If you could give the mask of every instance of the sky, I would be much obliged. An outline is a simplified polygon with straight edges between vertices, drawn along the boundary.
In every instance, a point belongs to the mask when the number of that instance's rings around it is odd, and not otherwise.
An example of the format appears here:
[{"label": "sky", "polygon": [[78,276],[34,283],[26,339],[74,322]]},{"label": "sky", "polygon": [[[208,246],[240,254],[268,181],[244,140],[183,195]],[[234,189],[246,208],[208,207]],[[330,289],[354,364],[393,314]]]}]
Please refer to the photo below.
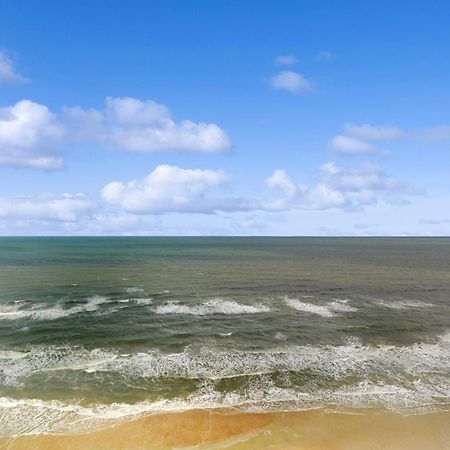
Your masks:
[{"label": "sky", "polygon": [[2,0],[0,18],[0,235],[194,235],[435,236],[450,235],[450,7],[449,1],[294,1],[138,0],[119,1],[81,0],[77,2]]}]

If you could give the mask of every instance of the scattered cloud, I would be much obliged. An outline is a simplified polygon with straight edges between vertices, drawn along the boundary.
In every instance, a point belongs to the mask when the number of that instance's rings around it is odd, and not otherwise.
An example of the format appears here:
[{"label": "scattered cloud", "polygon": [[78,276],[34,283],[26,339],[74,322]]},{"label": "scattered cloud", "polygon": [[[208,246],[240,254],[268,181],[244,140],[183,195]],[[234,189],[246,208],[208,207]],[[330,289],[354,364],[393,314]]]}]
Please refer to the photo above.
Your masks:
[{"label": "scattered cloud", "polygon": [[49,170],[61,168],[63,163],[62,159],[56,155],[56,149],[65,135],[65,129],[58,121],[56,116],[45,106],[28,100],[23,100],[10,107],[0,107],[0,165],[18,167],[24,167]]},{"label": "scattered cloud", "polygon": [[8,53],[3,50],[0,50],[0,84],[13,84],[25,82],[28,80],[22,76],[18,73],[16,68],[14,62],[8,54]]},{"label": "scattered cloud", "polygon": [[300,73],[292,71],[281,71],[276,75],[271,78],[270,83],[274,89],[285,90],[295,94],[298,94],[310,91],[312,90],[313,86],[312,82],[308,80]]},{"label": "scattered cloud", "polygon": [[164,106],[150,100],[144,101],[132,98],[115,98],[107,97],[104,110],[86,109],[79,107],[67,108],[59,115],[52,113],[47,106],[28,100],[22,100],[11,106],[0,107],[0,166],[20,167],[50,170],[63,168],[63,160],[58,151],[61,147],[69,145],[76,141],[99,144],[106,147],[113,147],[128,151],[145,152],[160,150],[173,150],[212,153],[229,149],[231,144],[226,132],[215,124],[187,121],[176,122],[171,118],[170,111]]},{"label": "scattered cloud", "polygon": [[335,55],[332,52],[328,51],[319,51],[316,56],[316,60],[322,62],[330,62],[334,60],[335,59]]},{"label": "scattered cloud", "polygon": [[343,126],[342,133],[331,139],[330,144],[331,148],[341,153],[352,155],[375,153],[385,154],[390,152],[382,151],[371,143],[373,142],[403,140],[432,143],[450,140],[450,126],[444,125],[419,129],[408,131],[398,127],[390,125],[377,125],[365,124],[357,125],[348,123]]},{"label": "scattered cloud", "polygon": [[101,110],[93,109],[84,109],[78,106],[65,109],[65,117],[69,125],[80,139],[98,143],[104,146],[139,152],[150,152],[160,150],[194,151],[208,153],[213,153],[229,149],[231,145],[227,133],[216,124],[185,120],[175,123],[168,108],[151,100],[142,100],[129,97],[117,98],[107,97],[105,101],[105,108]]},{"label": "scattered cloud", "polygon": [[281,55],[275,58],[275,63],[279,64],[280,65],[293,65],[297,63],[298,61],[296,57],[292,55],[288,54],[290,55]]},{"label": "scattered cloud", "polygon": [[365,154],[376,153],[377,149],[370,144],[358,138],[342,135],[336,135],[330,142],[330,146],[336,151],[350,155]]},{"label": "scattered cloud", "polygon": [[173,212],[186,213],[202,213],[209,214],[221,211],[238,211],[254,209],[255,204],[245,199],[217,198],[206,195],[208,191],[216,187],[222,187],[229,182],[229,178],[224,172],[219,170],[186,169],[168,165],[159,165],[149,175],[142,180],[133,180],[127,183],[116,181],[109,183],[101,190],[102,199],[111,204],[116,205],[128,212],[143,214],[160,214]]},{"label": "scattered cloud", "polygon": [[10,219],[15,220],[59,221],[70,222],[75,222],[88,215],[93,211],[93,205],[86,198],[83,194],[64,194],[60,195],[46,194],[35,196],[0,197],[0,220]]},{"label": "scattered cloud", "polygon": [[369,154],[373,153],[386,154],[387,152],[381,150],[369,142],[378,141],[389,141],[401,139],[406,136],[406,132],[400,128],[388,125],[376,126],[368,124],[356,125],[349,123],[344,125],[342,134],[340,134],[331,139],[329,146],[338,152],[349,155]]},{"label": "scattered cloud", "polygon": [[272,174],[269,178],[266,179],[266,183],[269,188],[278,188],[282,190],[285,194],[288,199],[293,198],[297,190],[297,187],[291,178],[290,178],[285,170],[277,169]]},{"label": "scattered cloud", "polygon": [[418,191],[394,178],[386,176],[379,167],[372,165],[367,165],[354,168],[345,168],[332,162],[320,166],[317,184],[308,187],[294,182],[284,170],[277,170],[265,181],[270,188],[278,188],[286,195],[265,205],[267,209],[281,210],[286,209],[299,209],[322,210],[336,208],[350,211],[359,210],[370,205],[391,204],[406,204],[408,196],[418,194]]}]

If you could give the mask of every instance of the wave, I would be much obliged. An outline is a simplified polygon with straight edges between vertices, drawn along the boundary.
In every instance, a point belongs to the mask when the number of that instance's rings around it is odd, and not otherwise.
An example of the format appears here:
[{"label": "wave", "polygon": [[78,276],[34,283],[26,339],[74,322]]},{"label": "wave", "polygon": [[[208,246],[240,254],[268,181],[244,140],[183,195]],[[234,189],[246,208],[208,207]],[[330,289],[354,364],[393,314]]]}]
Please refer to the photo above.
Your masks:
[{"label": "wave", "polygon": [[435,307],[436,305],[432,303],[415,300],[394,300],[390,301],[381,299],[375,301],[375,305],[391,309],[402,310],[412,309],[417,308],[426,308]]},{"label": "wave", "polygon": [[328,304],[328,309],[329,307],[332,311],[339,312],[355,312],[359,309],[349,304],[350,300],[351,299],[343,299],[335,298],[330,302]]},{"label": "wave", "polygon": [[2,305],[0,312],[0,320],[15,320],[20,319],[45,320],[54,320],[84,312],[92,312],[98,310],[101,304],[110,302],[108,298],[100,296],[93,296],[88,298],[86,303],[79,305],[65,308],[61,305],[28,309],[24,309],[21,304],[13,305]]},{"label": "wave", "polygon": [[[406,346],[377,346],[363,345],[356,339],[349,338],[344,346],[287,346],[269,351],[221,351],[209,348],[194,351],[188,348],[183,353],[165,354],[156,351],[127,354],[108,349],[37,347],[27,352],[5,351],[0,353],[0,380],[3,385],[20,387],[27,384],[37,372],[52,372],[54,376],[64,377],[64,371],[71,371],[69,377],[72,384],[76,376],[73,371],[95,373],[95,387],[101,391],[103,378],[109,384],[113,375],[118,373],[131,387],[144,379],[195,379],[195,392],[187,392],[174,399],[158,399],[130,404],[121,403],[91,407],[36,399],[0,398],[0,427],[5,435],[45,432],[71,432],[107,426],[118,421],[145,414],[201,408],[235,408],[245,411],[299,410],[322,407],[339,408],[345,407],[358,408],[381,407],[401,413],[428,412],[450,408],[450,342],[446,333],[433,344],[423,343]],[[227,383],[227,389],[223,390],[223,379],[236,379],[237,383]]]},{"label": "wave", "polygon": [[154,313],[163,315],[170,314],[175,314],[194,315],[199,316],[219,314],[227,315],[254,314],[272,311],[267,305],[259,304],[251,305],[238,303],[232,300],[220,298],[213,298],[203,303],[195,305],[188,305],[173,301],[156,307]]},{"label": "wave", "polygon": [[243,376],[281,371],[298,371],[310,370],[320,375],[338,379],[346,377],[351,373],[362,375],[371,374],[387,375],[396,373],[400,377],[405,374],[434,374],[440,371],[450,370],[450,344],[443,337],[438,344],[416,344],[408,346],[377,346],[361,345],[357,339],[348,339],[347,344],[339,346],[326,345],[320,346],[287,346],[273,351],[245,352],[240,351],[220,352],[213,349],[204,348],[197,352],[186,350],[180,353],[166,354],[155,351],[134,353],[124,355],[117,351],[102,349],[89,350],[82,348],[37,347],[27,352],[14,352],[2,351],[0,361],[0,367],[4,383],[6,376],[11,384],[37,371],[72,369],[89,370],[95,365],[97,371],[117,372],[134,377],[158,377],[216,379]]},{"label": "wave", "polygon": [[320,305],[304,302],[298,299],[285,298],[285,303],[290,307],[298,311],[300,311],[319,315],[323,317],[331,317],[335,314],[326,306]]},{"label": "wave", "polygon": [[[14,320],[25,319],[39,321],[55,320],[68,317],[82,313],[91,313],[99,311],[102,305],[108,304],[113,306],[127,303],[140,306],[144,306],[152,304],[152,298],[142,298],[120,299],[114,300],[105,296],[94,295],[86,299],[85,303],[74,306],[64,307],[64,303],[48,306],[41,305],[35,306],[28,302],[20,301],[13,304],[8,304],[0,305],[0,320]],[[109,309],[110,313],[118,310],[113,307]]]},{"label": "wave", "polygon": [[407,346],[379,346],[361,345],[357,339],[349,339],[345,345],[337,346],[328,345],[316,346],[286,346],[275,350],[246,352],[242,351],[221,351],[209,348],[205,348],[195,351],[188,348],[182,353],[165,354],[155,351],[126,354],[106,349],[89,350],[81,348],[36,347],[27,353],[3,352],[0,361],[0,380],[5,385],[19,386],[26,383],[28,377],[36,372],[74,370],[89,372],[97,372],[100,377],[102,372],[116,373],[129,379],[148,378],[176,378],[206,380],[218,380],[226,378],[249,377],[256,375],[270,375],[278,373],[308,374],[302,381],[302,389],[307,387],[305,383],[309,380],[313,383],[331,381],[357,383],[372,380],[378,380],[412,389],[424,383],[439,386],[445,385],[446,396],[450,399],[450,343],[443,338],[434,344],[424,343]]},{"label": "wave", "polygon": [[195,409],[232,409],[236,412],[253,412],[300,411],[323,408],[338,411],[344,408],[366,408],[381,407],[402,414],[417,414],[449,410],[450,405],[434,407],[429,402],[435,399],[435,391],[423,388],[420,395],[411,395],[411,391],[404,387],[367,381],[355,386],[344,386],[335,390],[319,389],[314,393],[307,393],[288,388],[279,388],[267,379],[263,379],[258,383],[250,384],[244,394],[217,391],[211,382],[206,382],[194,393],[183,399],[160,400],[152,402],[144,401],[131,404],[123,403],[99,404],[89,407],[83,406],[77,403],[69,404],[54,400],[0,398],[0,419],[1,427],[0,436],[12,436],[48,433],[55,434],[68,434],[92,431],[110,426],[146,415],[185,411]]},{"label": "wave", "polygon": [[144,292],[144,290],[143,288],[135,287],[128,287],[123,290],[127,293],[131,294],[140,292]]},{"label": "wave", "polygon": [[357,311],[358,309],[348,304],[349,299],[344,299],[334,298],[331,302],[321,305],[305,302],[301,300],[292,298],[285,297],[284,302],[290,307],[298,311],[314,314],[329,318],[335,316],[336,313],[353,312]]}]

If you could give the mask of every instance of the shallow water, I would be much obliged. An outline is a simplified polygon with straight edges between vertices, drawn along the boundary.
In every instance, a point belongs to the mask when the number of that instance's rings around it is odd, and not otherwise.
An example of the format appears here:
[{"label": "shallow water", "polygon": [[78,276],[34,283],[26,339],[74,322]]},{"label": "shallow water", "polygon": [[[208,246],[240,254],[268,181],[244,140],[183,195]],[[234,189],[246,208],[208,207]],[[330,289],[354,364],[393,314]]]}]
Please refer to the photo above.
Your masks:
[{"label": "shallow water", "polygon": [[345,408],[376,408],[406,415],[450,410],[450,238],[20,238],[0,238],[0,429],[3,436],[43,433],[70,433],[97,430],[124,420],[167,411],[220,408],[257,412],[296,411],[318,408],[339,411]]}]

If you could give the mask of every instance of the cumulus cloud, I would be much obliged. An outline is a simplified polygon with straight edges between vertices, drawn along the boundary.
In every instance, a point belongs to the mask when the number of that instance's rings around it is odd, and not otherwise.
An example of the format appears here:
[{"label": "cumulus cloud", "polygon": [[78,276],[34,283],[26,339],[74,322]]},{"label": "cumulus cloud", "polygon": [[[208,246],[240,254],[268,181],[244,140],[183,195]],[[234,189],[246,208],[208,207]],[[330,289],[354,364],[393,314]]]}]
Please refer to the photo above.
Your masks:
[{"label": "cumulus cloud", "polygon": [[229,149],[231,145],[226,132],[213,123],[193,122],[188,120],[177,122],[173,120],[167,107],[150,100],[143,101],[135,98],[115,98],[107,97],[104,110],[84,109],[80,107],[65,108],[62,114],[54,114],[47,106],[28,100],[22,100],[11,106],[0,107],[0,166],[23,167],[38,169],[60,169],[63,165],[63,161],[58,152],[60,147],[69,145],[74,142],[89,143],[96,143],[106,147],[113,147],[128,151],[145,152],[160,150],[173,150],[212,153]]},{"label": "cumulus cloud", "polygon": [[313,86],[312,82],[308,80],[300,73],[292,71],[281,71],[276,75],[271,78],[270,83],[273,88],[280,90],[286,90],[292,93],[297,94],[307,92],[312,90]]},{"label": "cumulus cloud", "polygon": [[271,176],[266,179],[266,183],[269,188],[278,188],[282,190],[288,198],[292,198],[295,194],[297,190],[297,187],[293,181],[289,176],[285,170],[278,169],[273,172]]},{"label": "cumulus cloud", "polygon": [[290,55],[281,55],[275,58],[275,63],[282,65],[293,65],[297,63],[298,61],[296,57],[292,55],[288,54]]},{"label": "cumulus cloud", "polygon": [[0,197],[0,220],[24,220],[53,221],[74,222],[90,214],[93,209],[92,203],[88,201],[84,195],[80,194],[65,194],[61,195],[45,194],[35,196]]},{"label": "cumulus cloud", "polygon": [[5,51],[0,50],[0,83],[8,84],[12,84],[19,83],[27,81],[24,77],[19,74],[16,69],[13,61]]},{"label": "cumulus cloud", "polygon": [[368,154],[373,153],[377,151],[375,147],[368,143],[360,139],[353,137],[342,135],[336,135],[330,142],[330,146],[336,151],[350,155],[363,154]]},{"label": "cumulus cloud", "polygon": [[84,109],[79,106],[65,109],[65,117],[80,139],[97,142],[104,146],[139,152],[149,152],[159,150],[195,151],[207,153],[219,152],[230,148],[230,141],[225,131],[215,124],[185,120],[175,123],[168,108],[151,100],[141,100],[129,97],[118,98],[106,97],[105,108],[101,110],[93,109]]},{"label": "cumulus cloud", "polygon": [[206,195],[208,191],[216,187],[222,187],[230,180],[225,173],[219,170],[185,169],[175,166],[159,165],[149,175],[142,180],[133,180],[126,183],[115,181],[104,186],[101,192],[102,199],[111,204],[116,205],[128,212],[143,214],[160,214],[172,212],[189,213],[214,213],[220,211],[239,211],[252,209],[256,206],[246,199],[218,198]]},{"label": "cumulus cloud", "polygon": [[27,100],[22,100],[12,106],[0,108],[0,165],[19,167],[26,167],[38,169],[56,169],[62,167],[62,158],[55,156],[56,148],[61,142],[65,134],[65,129],[58,121],[56,117],[46,106]]},{"label": "cumulus cloud", "polygon": [[277,210],[299,208],[299,209],[322,210],[335,208],[347,210],[356,210],[371,205],[392,203],[399,204],[406,202],[406,196],[417,194],[417,191],[394,178],[385,175],[379,167],[373,165],[369,165],[353,168],[346,168],[331,162],[321,166],[319,170],[318,181],[315,185],[307,186],[295,183],[284,170],[277,170],[265,181],[269,187],[281,189],[285,196],[267,204],[265,208]]}]

